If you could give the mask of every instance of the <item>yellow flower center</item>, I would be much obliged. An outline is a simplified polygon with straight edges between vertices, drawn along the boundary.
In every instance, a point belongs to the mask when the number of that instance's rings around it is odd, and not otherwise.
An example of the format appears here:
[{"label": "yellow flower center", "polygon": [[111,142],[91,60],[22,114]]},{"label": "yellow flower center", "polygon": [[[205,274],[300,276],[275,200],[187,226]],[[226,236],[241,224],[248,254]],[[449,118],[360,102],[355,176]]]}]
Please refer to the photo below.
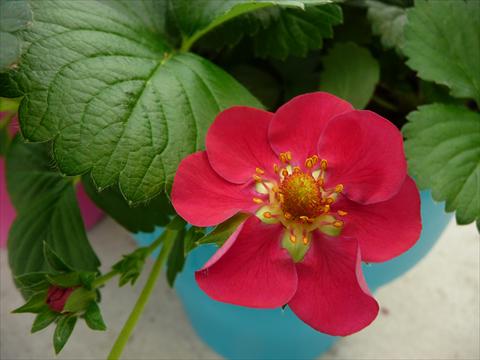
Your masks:
[{"label": "yellow flower center", "polygon": [[279,154],[281,165],[273,164],[274,172],[278,175],[278,179],[266,179],[262,177],[265,173],[264,169],[257,168],[253,178],[256,183],[255,189],[259,195],[253,198],[254,202],[263,206],[255,213],[259,219],[268,224],[281,223],[285,228],[282,240],[282,246],[288,250],[295,262],[302,260],[309,248],[313,232],[317,231],[330,236],[339,236],[345,223],[340,219],[347,215],[347,212],[340,210],[333,212],[331,208],[343,190],[343,184],[338,184],[333,188],[327,189],[324,184],[327,167],[327,160],[322,160],[316,155],[306,158],[303,169],[297,164],[292,167],[292,156],[290,151]]}]

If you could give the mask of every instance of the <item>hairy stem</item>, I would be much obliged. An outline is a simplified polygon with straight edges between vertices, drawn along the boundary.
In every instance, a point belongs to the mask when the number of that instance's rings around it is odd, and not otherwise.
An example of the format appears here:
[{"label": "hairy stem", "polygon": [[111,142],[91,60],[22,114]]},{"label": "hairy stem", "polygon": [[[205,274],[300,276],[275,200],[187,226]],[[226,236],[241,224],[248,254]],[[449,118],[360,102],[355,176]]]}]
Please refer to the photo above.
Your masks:
[{"label": "hairy stem", "polygon": [[170,224],[160,238],[162,238],[163,244],[160,254],[157,258],[153,266],[146,283],[134,307],[115,342],[108,357],[108,360],[118,360],[120,357],[126,344],[138,321],[153,290],[163,265],[168,258],[174,242],[181,231],[176,225],[180,224],[184,227],[184,222],[180,219],[176,217]]}]

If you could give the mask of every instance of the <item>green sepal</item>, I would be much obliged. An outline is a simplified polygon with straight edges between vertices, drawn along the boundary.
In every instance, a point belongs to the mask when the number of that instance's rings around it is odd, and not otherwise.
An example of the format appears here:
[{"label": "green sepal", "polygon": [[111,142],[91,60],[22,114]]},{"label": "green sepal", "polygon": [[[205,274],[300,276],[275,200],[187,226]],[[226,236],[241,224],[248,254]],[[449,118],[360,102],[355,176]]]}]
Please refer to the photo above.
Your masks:
[{"label": "green sepal", "polygon": [[212,231],[198,240],[196,243],[197,245],[210,244],[215,244],[220,247],[225,243],[225,242],[235,231],[250,215],[243,213],[238,213],[224,222],[220,224]]},{"label": "green sepal", "polygon": [[100,309],[98,305],[95,301],[92,301],[88,306],[86,311],[84,315],[85,320],[89,328],[93,330],[105,331],[107,328],[104,322]]},{"label": "green sepal", "polygon": [[62,350],[69,338],[75,326],[77,320],[76,316],[69,315],[65,315],[60,318],[57,324],[56,328],[54,332],[53,341],[55,352],[57,354]]},{"label": "green sepal", "polygon": [[51,247],[48,243],[44,241],[43,244],[43,249],[45,258],[50,266],[54,269],[54,270],[59,271],[71,272],[73,269],[66,264]]},{"label": "green sepal", "polygon": [[184,255],[187,256],[197,245],[197,241],[202,238],[205,234],[203,229],[198,227],[192,226],[186,232],[184,239]]},{"label": "green sepal", "polygon": [[282,237],[282,247],[287,250],[295,263],[302,261],[305,255],[309,249],[311,244],[311,234],[308,234],[308,240],[306,245],[303,240],[303,235],[301,229],[294,229],[294,235],[296,239],[294,243],[290,238],[291,234],[289,230],[284,230],[284,233]]},{"label": "green sepal", "polygon": [[176,239],[175,239],[167,261],[167,280],[170,286],[173,287],[177,274],[182,271],[185,262],[184,245],[185,232],[182,228],[177,234]]},{"label": "green sepal", "polygon": [[60,314],[51,310],[47,310],[42,312],[37,315],[34,321],[31,329],[31,333],[34,333],[44,329],[45,328],[57,319],[60,315]]},{"label": "green sepal", "polygon": [[97,275],[97,273],[93,272],[80,272],[79,274],[80,282],[83,286],[85,288],[89,290],[93,290],[93,283]]},{"label": "green sepal", "polygon": [[80,277],[78,273],[73,272],[69,273],[68,273],[56,275],[47,275],[47,278],[50,283],[50,284],[65,288],[73,287],[79,285],[80,281]]},{"label": "green sepal", "polygon": [[74,313],[79,312],[86,310],[91,301],[95,301],[97,297],[96,292],[92,290],[88,290],[84,288],[77,288],[71,293],[66,302],[64,307],[63,312],[70,312]]},{"label": "green sepal", "polygon": [[20,307],[12,311],[12,313],[39,313],[49,308],[46,303],[47,291],[46,291],[41,291],[36,293],[30,297],[26,303]]},{"label": "green sepal", "polygon": [[28,273],[13,277],[18,286],[22,289],[37,292],[46,288],[49,286],[49,282],[47,280],[47,273],[43,272],[31,272],[33,273]]}]

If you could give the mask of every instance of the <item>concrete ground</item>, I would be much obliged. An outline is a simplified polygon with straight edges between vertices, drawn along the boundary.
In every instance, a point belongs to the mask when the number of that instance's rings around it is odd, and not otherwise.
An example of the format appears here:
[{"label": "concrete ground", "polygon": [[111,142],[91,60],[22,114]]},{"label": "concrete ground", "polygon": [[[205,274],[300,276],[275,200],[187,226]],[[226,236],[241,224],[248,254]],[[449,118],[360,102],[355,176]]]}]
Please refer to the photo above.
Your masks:
[{"label": "concrete ground", "polygon": [[[417,266],[404,276],[378,291],[376,296],[383,309],[372,326],[357,334],[340,340],[322,359],[480,359],[480,240],[474,225],[459,227],[452,222],[429,255]],[[124,353],[124,359],[217,359],[220,358],[198,339],[191,327],[174,292],[170,290],[162,277]],[[9,311],[22,304],[22,299],[13,285],[5,251],[1,249],[0,314],[1,325],[0,340],[0,359],[53,359],[52,337],[53,327],[34,335],[28,334],[34,317],[29,314],[12,315]],[[144,277],[136,285],[133,292],[127,288],[118,288],[112,281],[103,291],[102,311],[109,330],[105,332],[94,332],[87,329],[82,320],[58,359],[104,359],[135,301],[143,284]],[[111,220],[106,219],[95,227],[89,235],[106,268],[122,255],[129,252],[136,247],[129,234]]]}]

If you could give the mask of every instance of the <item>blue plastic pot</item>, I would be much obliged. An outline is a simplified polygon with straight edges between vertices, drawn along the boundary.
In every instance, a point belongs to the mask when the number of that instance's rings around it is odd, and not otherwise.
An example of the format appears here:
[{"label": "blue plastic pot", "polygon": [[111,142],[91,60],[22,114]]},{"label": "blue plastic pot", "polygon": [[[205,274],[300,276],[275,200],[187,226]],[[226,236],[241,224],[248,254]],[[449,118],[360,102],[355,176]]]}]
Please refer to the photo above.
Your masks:
[{"label": "blue plastic pot", "polygon": [[[205,246],[195,249],[189,256],[184,270],[177,279],[175,287],[193,327],[201,339],[218,353],[229,359],[314,359],[330,348],[337,338],[317,332],[297,318],[288,308],[284,312],[280,309],[268,310],[246,308],[217,302],[211,299],[197,287],[194,277],[194,272],[203,266],[216,250],[215,246]],[[443,210],[443,203],[434,203],[429,192],[421,192],[423,229],[421,237],[415,246],[406,253],[386,263],[378,264],[364,265],[364,273],[368,284],[372,291],[398,277],[414,266],[422,258],[426,255],[438,239],[450,218]],[[148,234],[135,234],[134,236],[140,245],[147,245],[161,233],[162,229],[158,229],[156,232]]]}]

